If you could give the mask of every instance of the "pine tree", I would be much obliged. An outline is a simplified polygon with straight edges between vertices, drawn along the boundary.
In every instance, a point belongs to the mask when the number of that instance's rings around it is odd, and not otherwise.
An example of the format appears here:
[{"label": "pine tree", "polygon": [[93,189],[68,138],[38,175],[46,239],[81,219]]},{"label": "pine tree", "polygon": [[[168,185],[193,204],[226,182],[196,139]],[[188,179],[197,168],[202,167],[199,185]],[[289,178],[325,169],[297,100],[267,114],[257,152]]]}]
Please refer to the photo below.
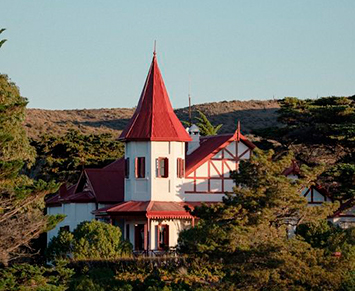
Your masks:
[{"label": "pine tree", "polygon": [[[1,41],[0,39],[0,48],[1,48],[3,44],[7,41],[6,39],[2,39]],[[7,29],[3,28],[1,29],[0,30],[0,34],[1,34]]]},{"label": "pine tree", "polygon": [[[317,175],[322,169],[311,169],[305,166],[301,168],[301,179],[293,180],[284,176],[282,172],[292,161],[292,155],[287,155],[274,161],[274,153],[270,151],[266,153],[257,150],[250,160],[241,162],[239,173],[234,172],[233,177],[237,185],[234,189],[234,193],[227,196],[222,203],[211,206],[205,205],[196,208],[192,213],[200,220],[196,227],[181,232],[179,239],[179,248],[181,252],[195,257],[213,269],[221,269],[219,284],[215,289],[252,290],[340,290],[344,281],[349,279],[354,271],[355,260],[351,256],[335,257],[330,253],[321,248],[314,247],[298,235],[292,236],[290,230],[305,223],[319,224],[339,206],[326,203],[318,207],[308,207],[306,199],[301,195],[302,189],[311,185]],[[354,243],[348,251],[353,254],[355,249]]]},{"label": "pine tree", "polygon": [[13,259],[23,254],[21,250],[24,246],[28,246],[30,241],[54,223],[59,218],[49,217],[44,217],[43,212],[44,202],[43,200],[45,195],[56,190],[57,186],[53,183],[47,184],[42,181],[33,181],[21,173],[24,166],[29,166],[33,163],[35,156],[35,150],[31,147],[22,124],[24,120],[27,100],[20,96],[19,90],[14,83],[10,81],[6,75],[0,75],[0,263],[7,264],[9,260]]},{"label": "pine tree", "polygon": [[200,130],[200,134],[203,136],[209,136],[216,135],[223,125],[224,124],[220,124],[216,126],[212,125],[212,124],[208,119],[204,113],[200,111],[198,111],[199,115],[199,117],[196,117],[196,118],[198,122],[196,125],[198,126]]}]

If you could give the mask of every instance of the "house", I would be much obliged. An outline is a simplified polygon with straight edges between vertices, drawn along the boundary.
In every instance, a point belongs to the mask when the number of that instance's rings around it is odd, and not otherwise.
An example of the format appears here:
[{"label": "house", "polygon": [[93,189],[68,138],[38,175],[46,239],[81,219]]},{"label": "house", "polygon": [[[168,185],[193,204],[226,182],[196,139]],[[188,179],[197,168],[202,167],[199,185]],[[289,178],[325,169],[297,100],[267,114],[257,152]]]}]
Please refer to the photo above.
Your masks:
[{"label": "house", "polygon": [[[240,132],[240,127],[233,133],[214,136],[201,137],[197,126],[192,126],[186,130],[178,119],[174,112],[154,53],[153,59],[135,112],[129,123],[119,138],[125,143],[125,157],[116,161],[102,169],[88,169],[84,170],[77,184],[68,188],[62,186],[58,194],[47,201],[47,214],[63,213],[67,215],[64,221],[48,233],[48,242],[63,227],[73,230],[80,222],[95,219],[107,221],[120,227],[124,237],[132,243],[136,251],[162,250],[177,245],[179,231],[194,225],[194,218],[184,207],[192,208],[203,203],[221,202],[226,192],[232,192],[234,183],[230,176],[230,172],[238,169],[239,161],[250,158],[255,145]],[[311,202],[320,200],[317,190],[311,189]],[[287,175],[295,174],[293,168]]]}]

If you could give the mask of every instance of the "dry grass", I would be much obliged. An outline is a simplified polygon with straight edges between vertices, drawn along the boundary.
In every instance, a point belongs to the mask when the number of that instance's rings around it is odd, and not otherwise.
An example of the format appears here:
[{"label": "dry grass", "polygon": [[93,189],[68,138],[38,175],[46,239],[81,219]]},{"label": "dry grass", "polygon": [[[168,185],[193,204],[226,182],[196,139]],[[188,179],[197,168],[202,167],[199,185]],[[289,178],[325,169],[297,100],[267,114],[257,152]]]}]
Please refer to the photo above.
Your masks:
[{"label": "dry grass", "polygon": [[[58,110],[28,109],[25,124],[28,133],[30,137],[35,138],[44,134],[48,134],[61,135],[69,129],[76,129],[85,134],[96,133],[111,133],[113,137],[117,137],[127,124],[134,112],[134,108],[114,108],[110,109],[93,109],[71,110]],[[197,115],[197,110],[204,112],[213,124],[224,124],[221,130],[222,133],[235,131],[237,120],[241,120],[242,130],[244,133],[248,133],[254,129],[278,125],[276,112],[279,106],[275,100],[257,101],[226,101],[193,105],[193,115]],[[188,121],[188,108],[182,108],[175,111],[180,120]]]}]

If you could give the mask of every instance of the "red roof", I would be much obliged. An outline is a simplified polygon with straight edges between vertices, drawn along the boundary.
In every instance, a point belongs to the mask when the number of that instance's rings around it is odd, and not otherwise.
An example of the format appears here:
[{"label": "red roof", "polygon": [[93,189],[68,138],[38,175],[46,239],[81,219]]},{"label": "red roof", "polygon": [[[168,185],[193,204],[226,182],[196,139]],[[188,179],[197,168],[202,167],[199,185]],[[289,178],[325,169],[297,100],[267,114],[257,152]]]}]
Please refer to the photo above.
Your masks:
[{"label": "red roof", "polygon": [[193,206],[183,202],[171,202],[149,201],[127,201],[118,204],[114,206],[104,207],[93,212],[96,214],[106,215],[121,216],[126,216],[133,215],[131,216],[143,215],[149,218],[192,218],[192,216],[189,212],[185,210],[184,205],[188,206],[193,209]]},{"label": "red roof", "polygon": [[[46,201],[46,206],[58,206],[62,203],[86,203],[90,202],[103,203],[117,203],[124,200],[124,158],[117,160],[104,168],[100,169],[85,169],[77,184],[72,186],[68,189],[62,185],[58,193]],[[90,186],[91,190],[83,190],[78,187],[82,179],[86,178]]]},{"label": "red roof", "polygon": [[156,56],[154,55],[150,69],[136,110],[128,125],[122,133],[119,138],[128,141],[140,140],[161,141],[190,141],[191,139],[189,135],[186,131],[174,112],[159,68],[158,65]]},{"label": "red roof", "polygon": [[118,171],[110,171],[103,169],[86,169],[85,172],[89,179],[91,185],[95,194],[96,199],[98,203],[112,203],[124,200],[124,174]]},{"label": "red roof", "polygon": [[[224,134],[213,136],[202,137],[200,142],[200,146],[194,151],[189,155],[186,156],[186,168],[185,175],[188,175],[205,162],[211,158],[230,143],[230,142],[238,140],[238,130],[233,134]],[[252,150],[256,147],[253,143],[248,140],[243,134],[239,134],[240,141],[244,143],[248,147]]]},{"label": "red roof", "polygon": [[299,175],[300,173],[300,168],[298,164],[295,160],[293,160],[291,166],[283,171],[283,175],[288,176],[292,174],[293,175]]}]

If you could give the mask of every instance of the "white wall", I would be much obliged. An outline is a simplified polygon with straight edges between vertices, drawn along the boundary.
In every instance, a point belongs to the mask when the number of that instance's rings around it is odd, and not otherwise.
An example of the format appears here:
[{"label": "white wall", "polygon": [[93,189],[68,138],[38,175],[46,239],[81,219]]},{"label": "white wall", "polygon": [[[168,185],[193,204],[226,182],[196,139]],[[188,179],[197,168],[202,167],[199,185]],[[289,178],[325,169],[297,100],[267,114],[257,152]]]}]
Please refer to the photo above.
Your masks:
[{"label": "white wall", "polygon": [[[185,142],[161,142],[157,141],[151,142],[126,142],[126,155],[125,157],[130,159],[130,172],[129,179],[125,179],[125,201],[147,201],[151,200],[158,201],[181,201],[180,192],[182,187],[183,179],[177,178],[177,158],[185,158]],[[157,177],[156,168],[156,160],[160,157],[169,159],[169,173],[168,178]],[[146,178],[135,178],[135,157],[145,157],[146,174]]]},{"label": "white wall", "polygon": [[[164,224],[169,225],[169,247],[175,247],[178,241],[178,237],[181,230],[191,227],[191,220],[176,220],[161,220],[159,221],[155,220],[151,220],[151,227],[149,235],[150,247],[151,250],[155,250],[158,249],[158,245],[157,228],[158,224]],[[133,245],[133,249],[135,249],[135,224],[144,224],[148,221],[138,220],[126,220],[124,226],[124,231],[126,231],[126,225],[129,225],[129,233],[130,241]],[[124,237],[126,240],[126,233]]]},{"label": "white wall", "polygon": [[92,213],[96,208],[95,203],[66,203],[61,206],[47,207],[47,214],[49,215],[62,214],[66,215],[65,219],[61,222],[52,230],[47,233],[47,244],[51,239],[52,237],[57,235],[61,227],[65,226],[69,226],[69,230],[72,231],[76,228],[78,224],[84,221],[90,221],[96,217]]},{"label": "white wall", "polygon": [[[234,182],[230,177],[230,171],[236,170],[238,166],[237,157],[240,159],[250,159],[250,149],[242,142],[233,141],[225,147],[226,150],[222,149],[211,158],[211,160],[207,161],[198,167],[195,171],[191,173],[185,178],[183,186],[183,192],[182,196],[185,201],[221,201],[225,192],[233,192]],[[205,193],[188,193],[190,192],[194,192],[194,186],[196,183],[196,192],[207,192]],[[211,177],[210,181],[205,177]],[[195,183],[195,175],[197,179]],[[224,178],[222,183],[222,177]]]}]

